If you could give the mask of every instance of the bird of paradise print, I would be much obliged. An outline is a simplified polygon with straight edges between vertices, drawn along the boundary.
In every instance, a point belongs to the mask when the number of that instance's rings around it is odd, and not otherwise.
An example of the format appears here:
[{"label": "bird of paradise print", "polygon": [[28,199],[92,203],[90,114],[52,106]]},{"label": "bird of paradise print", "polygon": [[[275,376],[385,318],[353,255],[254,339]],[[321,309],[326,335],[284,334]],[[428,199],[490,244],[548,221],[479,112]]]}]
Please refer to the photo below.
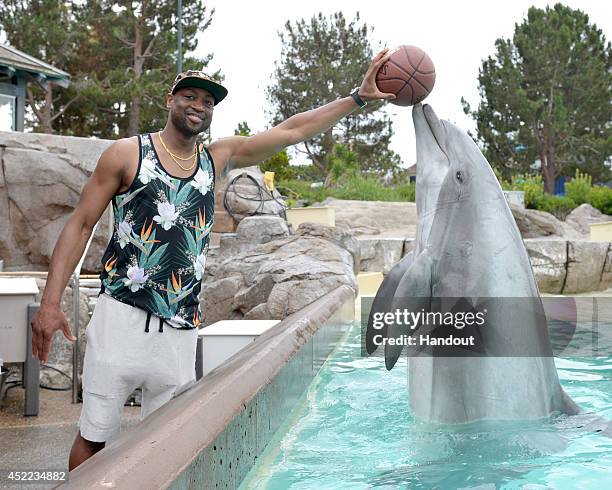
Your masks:
[{"label": "bird of paradise print", "polygon": [[105,266],[104,266],[110,280],[111,279],[119,274],[116,274],[116,268],[114,267],[118,259],[114,254],[113,256],[106,261]]}]

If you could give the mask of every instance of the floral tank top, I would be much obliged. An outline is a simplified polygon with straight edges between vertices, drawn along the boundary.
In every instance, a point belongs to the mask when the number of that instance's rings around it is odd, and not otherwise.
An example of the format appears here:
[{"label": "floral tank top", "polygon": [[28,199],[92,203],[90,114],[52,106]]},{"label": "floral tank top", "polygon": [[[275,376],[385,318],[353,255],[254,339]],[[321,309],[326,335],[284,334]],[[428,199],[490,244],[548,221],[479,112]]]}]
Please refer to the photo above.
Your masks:
[{"label": "floral tank top", "polygon": [[129,189],[123,193],[114,196],[112,202],[114,214],[114,232],[102,259],[103,269],[101,275],[102,291],[117,300],[142,309],[165,320],[173,327],[187,329],[196,328],[203,320],[198,298],[208,250],[209,239],[214,217],[214,191],[215,173],[212,158],[203,145],[198,145],[198,162],[191,177],[182,178],[173,177],[162,167],[150,134],[138,136],[140,152],[137,174]]}]

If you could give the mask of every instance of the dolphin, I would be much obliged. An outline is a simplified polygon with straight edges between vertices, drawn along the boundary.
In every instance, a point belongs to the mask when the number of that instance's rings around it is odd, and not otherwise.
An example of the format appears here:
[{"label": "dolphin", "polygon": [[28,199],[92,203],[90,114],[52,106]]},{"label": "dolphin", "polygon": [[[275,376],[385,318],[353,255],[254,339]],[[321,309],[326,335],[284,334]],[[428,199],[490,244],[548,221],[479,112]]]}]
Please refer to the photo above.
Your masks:
[{"label": "dolphin", "polygon": [[[437,357],[416,352],[408,362],[409,402],[414,415],[424,421],[447,423],[462,423],[485,419],[507,420],[538,419],[558,413],[576,414],[581,410],[565,393],[560,385],[555,366],[542,304],[524,244],[496,177],[485,158],[470,137],[450,122],[440,120],[431,107],[418,104],[413,110],[417,147],[417,212],[419,220],[413,255],[396,266],[381,286],[373,305],[376,312],[391,312],[402,309],[417,311],[430,308],[434,302],[450,298],[467,298],[474,306],[490,298],[486,326],[480,339],[483,356]],[[380,333],[388,339],[397,339],[409,332],[406,325],[391,323],[384,330],[374,331],[371,314],[366,337],[368,352],[376,348],[372,341],[374,334]],[[402,345],[385,344],[386,369],[392,369],[402,351]],[[426,328],[418,324],[417,332]]]}]

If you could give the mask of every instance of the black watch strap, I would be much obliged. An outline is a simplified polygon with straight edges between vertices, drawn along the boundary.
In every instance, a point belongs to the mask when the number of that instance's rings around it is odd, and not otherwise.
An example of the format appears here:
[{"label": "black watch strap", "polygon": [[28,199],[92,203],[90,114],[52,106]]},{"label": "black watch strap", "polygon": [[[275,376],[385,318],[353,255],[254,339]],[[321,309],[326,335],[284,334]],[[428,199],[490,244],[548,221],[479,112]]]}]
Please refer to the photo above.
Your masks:
[{"label": "black watch strap", "polygon": [[358,108],[362,108],[367,105],[367,102],[362,99],[358,94],[359,88],[358,86],[350,95],[358,106],[360,107]]}]

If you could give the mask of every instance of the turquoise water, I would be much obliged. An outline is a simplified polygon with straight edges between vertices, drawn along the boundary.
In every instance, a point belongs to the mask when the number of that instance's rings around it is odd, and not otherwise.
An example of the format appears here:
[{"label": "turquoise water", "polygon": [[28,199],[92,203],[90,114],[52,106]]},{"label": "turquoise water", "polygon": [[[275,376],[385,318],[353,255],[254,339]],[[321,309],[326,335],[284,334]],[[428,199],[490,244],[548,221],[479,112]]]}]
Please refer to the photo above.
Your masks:
[{"label": "turquoise water", "polygon": [[347,339],[328,360],[304,397],[242,484],[241,489],[391,489],[400,488],[557,489],[595,489],[612,488],[612,437],[595,432],[606,427],[601,418],[612,421],[612,359],[608,357],[580,357],[556,359],[559,376],[565,391],[588,413],[571,417],[559,416],[549,421],[525,422],[483,422],[457,426],[445,426],[421,423],[412,418],[407,408],[406,363],[404,358],[390,373],[385,370],[383,358],[360,358],[359,327],[353,327]]}]

